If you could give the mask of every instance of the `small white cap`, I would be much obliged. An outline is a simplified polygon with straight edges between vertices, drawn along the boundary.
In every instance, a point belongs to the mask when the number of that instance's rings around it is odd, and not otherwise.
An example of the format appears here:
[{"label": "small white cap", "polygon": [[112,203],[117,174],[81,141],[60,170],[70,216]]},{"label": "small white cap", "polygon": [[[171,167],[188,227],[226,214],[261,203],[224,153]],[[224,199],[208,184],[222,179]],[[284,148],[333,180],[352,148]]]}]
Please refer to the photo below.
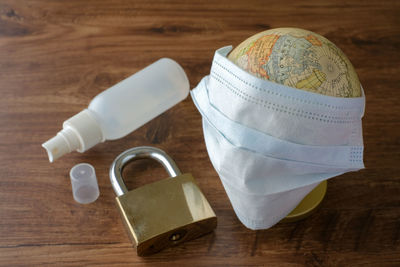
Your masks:
[{"label": "small white cap", "polygon": [[90,110],[86,109],[64,122],[62,131],[61,131],[54,137],[42,144],[48,153],[49,161],[52,162],[65,154],[76,150],[79,152],[83,152],[104,140],[101,127],[94,117],[94,114]]},{"label": "small white cap", "polygon": [[72,188],[73,197],[78,203],[85,204],[91,203],[95,201],[98,197],[100,193],[99,194],[99,189],[95,172],[93,166],[87,163],[81,163],[74,166],[70,171],[70,176]]}]

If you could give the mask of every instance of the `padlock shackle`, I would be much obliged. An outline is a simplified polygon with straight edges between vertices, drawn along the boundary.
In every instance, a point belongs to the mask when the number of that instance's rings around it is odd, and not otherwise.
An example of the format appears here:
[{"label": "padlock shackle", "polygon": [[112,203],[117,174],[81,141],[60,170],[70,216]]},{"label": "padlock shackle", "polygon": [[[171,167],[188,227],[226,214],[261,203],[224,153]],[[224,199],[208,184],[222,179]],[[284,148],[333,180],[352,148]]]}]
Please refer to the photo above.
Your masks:
[{"label": "padlock shackle", "polygon": [[113,188],[117,196],[120,196],[128,192],[128,191],[122,177],[122,172],[125,166],[130,162],[134,160],[148,158],[154,159],[161,163],[171,177],[181,175],[181,172],[176,164],[173,159],[169,156],[162,150],[154,147],[146,146],[136,147],[127,150],[122,153],[115,159],[110,168],[110,180]]}]

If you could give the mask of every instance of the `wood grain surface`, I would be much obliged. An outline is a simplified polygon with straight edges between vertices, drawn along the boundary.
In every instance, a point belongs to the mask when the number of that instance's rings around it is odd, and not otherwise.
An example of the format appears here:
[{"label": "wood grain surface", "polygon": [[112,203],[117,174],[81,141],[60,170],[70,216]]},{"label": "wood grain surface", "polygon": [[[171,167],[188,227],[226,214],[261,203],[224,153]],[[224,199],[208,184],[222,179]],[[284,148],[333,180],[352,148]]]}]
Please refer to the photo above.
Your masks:
[{"label": "wood grain surface", "polygon": [[[207,266],[400,266],[400,90],[400,2],[396,0],[346,1],[251,1],[227,0],[215,1],[164,1],[94,0],[44,1],[0,0],[0,266],[122,266],[126,265]],[[192,89],[209,71],[214,51],[225,45],[236,45],[251,35],[267,29],[287,26],[304,28],[323,35],[339,46],[348,56],[354,65],[367,96],[366,113],[363,121],[366,169],[334,178],[329,182],[327,195],[319,210],[307,219],[296,223],[279,224],[267,230],[253,231],[246,229],[237,219],[220,181],[209,160],[203,139],[200,115],[189,98],[123,139],[100,144],[84,154],[72,153],[50,164],[41,144],[59,131],[63,121],[86,107],[95,95],[161,57],[170,57],[179,62],[187,72]],[[154,145],[168,152],[183,171],[192,173],[218,216],[219,224],[214,233],[146,258],[136,257],[118,214],[108,174],[110,164],[117,155],[128,148],[142,145]],[[99,199],[93,204],[81,205],[73,201],[69,176],[70,167],[81,162],[88,162],[95,166],[101,192]],[[129,166],[124,173],[129,189],[166,176],[164,170],[153,161],[140,161]]]}]

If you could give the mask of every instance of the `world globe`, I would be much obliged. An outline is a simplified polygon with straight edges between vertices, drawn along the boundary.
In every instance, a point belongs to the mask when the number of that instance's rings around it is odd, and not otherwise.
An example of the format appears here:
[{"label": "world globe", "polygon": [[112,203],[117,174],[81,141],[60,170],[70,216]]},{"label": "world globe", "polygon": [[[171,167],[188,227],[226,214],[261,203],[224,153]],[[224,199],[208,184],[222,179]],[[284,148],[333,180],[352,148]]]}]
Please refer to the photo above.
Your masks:
[{"label": "world globe", "polygon": [[[245,40],[232,50],[227,59],[233,61],[238,66],[257,77],[287,86],[311,92],[331,96],[348,98],[361,96],[361,86],[357,75],[350,61],[338,47],[327,39],[320,35],[307,30],[295,28],[277,28],[258,33]],[[321,203],[326,193],[327,182],[323,181],[302,200],[295,209],[281,221],[288,222],[298,221],[310,215]]]},{"label": "world globe", "polygon": [[229,54],[228,58],[241,68],[254,75],[260,78],[295,88],[325,95],[337,97],[361,97],[361,89],[358,77],[350,61],[338,47],[327,39],[320,35],[310,31],[296,28],[278,28],[264,31],[252,36],[241,43]]}]

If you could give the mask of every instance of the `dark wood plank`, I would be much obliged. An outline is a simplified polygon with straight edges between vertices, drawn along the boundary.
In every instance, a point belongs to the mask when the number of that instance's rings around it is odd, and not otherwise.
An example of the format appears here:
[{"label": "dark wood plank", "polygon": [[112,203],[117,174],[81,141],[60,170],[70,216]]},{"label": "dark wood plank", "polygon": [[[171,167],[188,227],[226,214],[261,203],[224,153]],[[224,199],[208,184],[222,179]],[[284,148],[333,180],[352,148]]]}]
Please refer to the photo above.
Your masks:
[{"label": "dark wood plank", "polygon": [[[180,1],[104,1],[0,0],[0,266],[43,266],[47,265],[80,266],[143,265],[168,264],[210,266],[244,265],[313,266],[347,265],[400,266],[400,121],[399,117],[400,11],[399,1],[316,1]],[[63,121],[83,109],[95,95],[161,57],[171,57],[183,65],[193,88],[208,72],[215,49],[230,44],[236,45],[251,35],[263,30],[285,26],[293,26],[314,31],[336,43],[348,56],[354,65],[367,95],[367,107],[364,120],[365,156],[366,170],[345,174],[330,181],[326,198],[318,212],[302,222],[277,225],[266,231],[249,231],[237,220],[219,179],[208,158],[203,139],[200,116],[189,98],[123,139],[101,144],[84,154],[72,153],[51,164],[40,145],[59,130]],[[114,195],[108,177],[108,168],[114,158],[125,149],[141,145],[155,145],[167,151],[176,161],[182,170],[193,174],[219,217],[219,224],[215,233],[162,252],[148,258],[140,258],[135,255],[115,208]],[[71,167],[80,162],[89,162],[95,166],[101,191],[101,197],[91,205],[79,205],[72,200],[68,173]],[[133,164],[125,171],[128,187],[133,188],[165,176],[164,171],[155,163],[146,161]]]}]

